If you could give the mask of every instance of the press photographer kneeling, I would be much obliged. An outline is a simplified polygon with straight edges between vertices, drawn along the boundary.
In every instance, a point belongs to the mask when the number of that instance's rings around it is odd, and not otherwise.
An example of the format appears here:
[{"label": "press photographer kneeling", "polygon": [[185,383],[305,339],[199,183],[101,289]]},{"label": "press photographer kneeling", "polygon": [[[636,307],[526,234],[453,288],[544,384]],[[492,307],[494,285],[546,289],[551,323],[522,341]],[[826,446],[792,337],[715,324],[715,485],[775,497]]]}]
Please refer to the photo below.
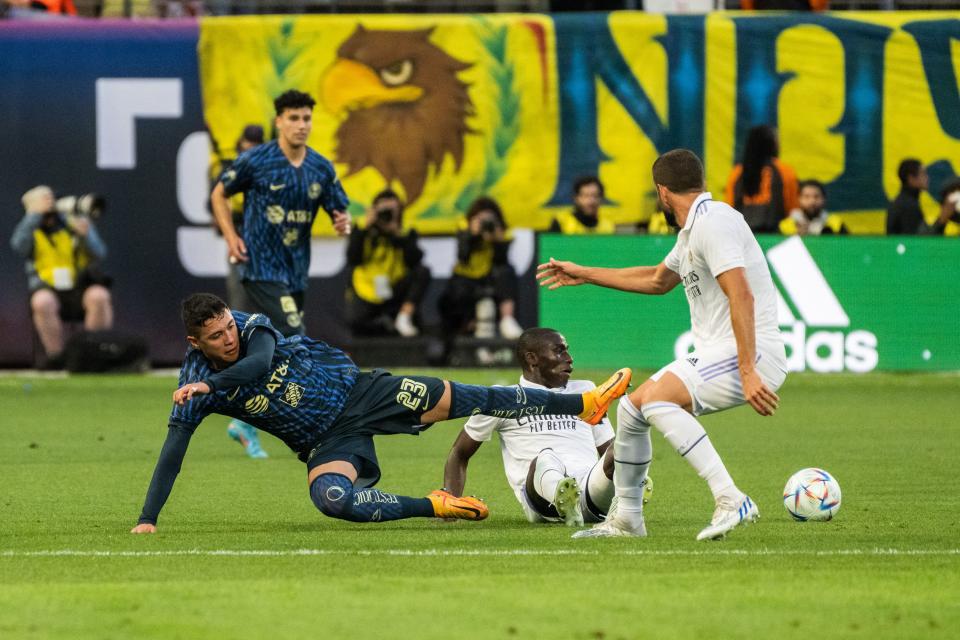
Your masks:
[{"label": "press photographer kneeling", "polygon": [[68,197],[55,201],[53,191],[42,184],[26,192],[22,198],[25,216],[15,228],[10,241],[12,249],[25,259],[33,322],[46,355],[46,367],[61,368],[64,350],[64,321],[82,321],[86,330],[109,330],[113,324],[113,307],[109,289],[110,281],[99,269],[99,263],[106,255],[106,246],[97,231],[94,220],[103,209],[103,200],[91,194],[78,197]]},{"label": "press photographer kneeling", "polygon": [[346,292],[348,324],[355,335],[369,336],[398,334],[405,337],[418,336],[417,310],[430,281],[430,272],[422,263],[423,253],[417,243],[416,230],[403,231],[403,204],[396,193],[388,189],[377,194],[366,216],[365,225],[351,232],[347,252],[347,264],[352,267],[351,283]]}]

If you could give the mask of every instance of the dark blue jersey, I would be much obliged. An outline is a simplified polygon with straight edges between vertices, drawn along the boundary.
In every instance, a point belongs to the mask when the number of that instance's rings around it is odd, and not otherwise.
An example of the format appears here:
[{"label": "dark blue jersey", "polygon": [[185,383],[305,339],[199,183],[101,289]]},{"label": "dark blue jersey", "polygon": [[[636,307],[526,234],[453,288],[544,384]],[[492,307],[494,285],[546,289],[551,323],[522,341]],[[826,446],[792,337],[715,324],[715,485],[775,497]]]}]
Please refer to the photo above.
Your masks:
[{"label": "dark blue jersey", "polygon": [[[273,333],[277,342],[269,372],[259,379],[239,387],[217,391],[210,394],[195,396],[183,406],[174,404],[169,423],[193,430],[208,415],[216,413],[240,419],[278,437],[297,453],[309,450],[340,413],[360,371],[345,353],[322,342],[299,336],[287,338],[275,330],[265,315],[231,311],[240,333],[240,357],[245,356],[247,343],[254,329],[260,327]],[[180,373],[179,386],[202,381],[216,372],[201,351],[191,348],[187,353]]]},{"label": "dark blue jersey", "polygon": [[220,179],[228,196],[244,192],[243,239],[247,248],[249,261],[241,265],[243,279],[284,283],[292,293],[306,289],[310,257],[310,234],[315,215],[321,205],[329,215],[335,210],[346,211],[349,202],[332,165],[328,160],[308,147],[301,167],[293,167],[277,143],[273,141],[256,147],[240,155],[232,165],[222,173]]}]

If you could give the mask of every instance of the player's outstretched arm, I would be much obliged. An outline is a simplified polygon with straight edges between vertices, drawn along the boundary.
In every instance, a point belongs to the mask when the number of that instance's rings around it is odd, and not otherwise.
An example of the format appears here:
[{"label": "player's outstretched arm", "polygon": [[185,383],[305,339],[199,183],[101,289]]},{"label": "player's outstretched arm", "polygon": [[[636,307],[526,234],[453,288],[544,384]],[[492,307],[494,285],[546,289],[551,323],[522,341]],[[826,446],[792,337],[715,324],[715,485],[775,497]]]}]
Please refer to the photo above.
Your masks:
[{"label": "player's outstretched arm", "polygon": [[587,267],[570,262],[556,260],[552,257],[549,262],[539,265],[536,276],[541,286],[546,286],[551,290],[566,286],[573,286],[581,284],[590,284],[630,292],[659,295],[669,292],[680,283],[680,276],[672,271],[662,262],[656,266],[642,266],[618,268]]},{"label": "player's outstretched arm", "polygon": [[466,482],[466,473],[469,460],[476,452],[482,444],[469,436],[465,431],[461,430],[449,454],[444,470],[444,487],[447,491],[456,496],[461,496]]},{"label": "player's outstretched arm", "polygon": [[180,425],[170,424],[168,432],[150,483],[143,508],[137,524],[130,533],[156,533],[156,523],[160,512],[168,498],[181,467],[193,430]]},{"label": "player's outstretched arm", "polygon": [[216,391],[241,386],[258,379],[269,371],[276,346],[276,338],[267,328],[255,327],[247,343],[246,354],[224,370],[214,374],[203,380],[185,384],[173,393],[173,402],[182,407],[194,397],[212,393]]},{"label": "player's outstretched arm", "polygon": [[745,268],[739,267],[724,272],[717,276],[717,281],[728,299],[732,326],[737,345],[739,369],[745,398],[758,414],[765,416],[772,416],[778,407],[779,397],[765,385],[755,369],[756,357],[754,298],[745,274]]},{"label": "player's outstretched arm", "polygon": [[234,224],[228,196],[227,196],[222,182],[218,182],[212,191],[210,201],[215,220],[220,229],[228,248],[229,261],[234,264],[248,261],[247,250],[244,242],[237,232]]}]

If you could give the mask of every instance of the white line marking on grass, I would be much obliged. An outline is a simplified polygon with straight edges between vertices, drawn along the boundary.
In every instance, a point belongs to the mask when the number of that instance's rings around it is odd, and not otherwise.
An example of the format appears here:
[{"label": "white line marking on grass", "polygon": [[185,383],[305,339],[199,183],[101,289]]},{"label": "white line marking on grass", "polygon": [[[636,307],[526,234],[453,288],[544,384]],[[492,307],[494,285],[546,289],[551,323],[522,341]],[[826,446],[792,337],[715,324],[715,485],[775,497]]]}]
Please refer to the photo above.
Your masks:
[{"label": "white line marking on grass", "polygon": [[960,549],[915,549],[873,548],[869,549],[846,549],[811,551],[767,549],[745,550],[729,549],[679,550],[612,549],[607,551],[584,549],[555,549],[551,550],[533,549],[392,549],[370,550],[326,549],[299,549],[281,550],[259,549],[197,549],[148,551],[126,550],[73,550],[69,549],[24,551],[14,550],[0,550],[0,557],[7,558],[64,557],[115,557],[122,558],[194,556],[227,557],[292,557],[296,556],[415,557],[489,557],[518,556],[555,557],[574,556],[721,556],[808,556],[812,557],[837,556],[960,556]]}]

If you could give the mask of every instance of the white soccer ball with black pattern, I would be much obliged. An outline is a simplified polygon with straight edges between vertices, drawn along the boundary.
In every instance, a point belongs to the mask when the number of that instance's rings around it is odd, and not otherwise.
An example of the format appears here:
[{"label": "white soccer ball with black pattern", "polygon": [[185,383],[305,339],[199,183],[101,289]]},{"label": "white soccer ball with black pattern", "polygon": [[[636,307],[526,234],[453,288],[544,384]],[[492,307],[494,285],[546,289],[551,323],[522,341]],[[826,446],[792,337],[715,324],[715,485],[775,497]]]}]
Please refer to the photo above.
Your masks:
[{"label": "white soccer ball with black pattern", "polygon": [[841,490],[836,478],[826,471],[818,468],[806,468],[795,473],[787,482],[783,492],[784,505],[789,514],[797,521],[827,521],[832,519],[841,506]]}]

